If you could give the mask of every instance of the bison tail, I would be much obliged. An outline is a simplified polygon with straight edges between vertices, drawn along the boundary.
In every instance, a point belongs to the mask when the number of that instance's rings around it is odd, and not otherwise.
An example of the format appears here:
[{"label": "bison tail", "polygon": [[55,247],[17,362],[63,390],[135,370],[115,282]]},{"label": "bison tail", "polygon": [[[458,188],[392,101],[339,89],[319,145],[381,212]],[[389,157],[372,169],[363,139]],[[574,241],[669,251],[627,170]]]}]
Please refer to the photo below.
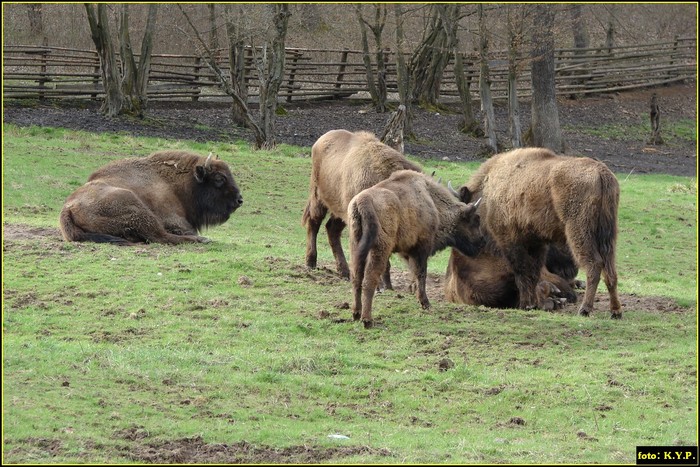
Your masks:
[{"label": "bison tail", "polygon": [[617,219],[619,200],[619,185],[614,175],[606,172],[601,177],[602,202],[600,207],[597,225],[595,234],[599,253],[604,261],[606,270],[611,267],[614,268],[615,254],[618,227],[617,224]]},{"label": "bison tail", "polygon": [[378,231],[378,225],[377,216],[371,204],[367,204],[360,201],[351,203],[349,218],[351,227],[350,232],[351,237],[352,261],[353,269],[361,275],[363,275],[369,253],[374,245]]},{"label": "bison tail", "polygon": [[70,208],[64,207],[59,216],[59,227],[62,235],[65,241],[81,242],[88,241],[99,243],[109,243],[117,245],[131,245],[132,243],[123,238],[105,234],[86,232],[75,223]]}]

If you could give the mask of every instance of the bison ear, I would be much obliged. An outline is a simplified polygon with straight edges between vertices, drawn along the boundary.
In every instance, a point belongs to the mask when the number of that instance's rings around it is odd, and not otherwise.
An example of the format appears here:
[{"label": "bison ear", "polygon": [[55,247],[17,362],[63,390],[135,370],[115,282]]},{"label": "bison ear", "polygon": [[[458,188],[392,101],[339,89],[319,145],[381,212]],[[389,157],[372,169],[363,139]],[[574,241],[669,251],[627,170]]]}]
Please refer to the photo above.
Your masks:
[{"label": "bison ear", "polygon": [[199,183],[203,183],[206,177],[206,170],[204,166],[199,165],[195,167],[195,169],[194,176],[196,181]]},{"label": "bison ear", "polygon": [[465,203],[469,203],[470,202],[472,198],[472,194],[470,190],[469,190],[467,186],[461,186],[458,192],[458,196],[461,201]]}]

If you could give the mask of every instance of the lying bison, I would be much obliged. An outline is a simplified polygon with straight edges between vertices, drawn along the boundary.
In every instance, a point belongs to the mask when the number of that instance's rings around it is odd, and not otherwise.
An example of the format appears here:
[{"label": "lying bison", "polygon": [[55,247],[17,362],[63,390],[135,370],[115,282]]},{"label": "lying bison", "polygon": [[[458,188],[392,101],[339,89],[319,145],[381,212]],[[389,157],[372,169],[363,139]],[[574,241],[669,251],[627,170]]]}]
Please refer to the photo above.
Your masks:
[{"label": "lying bison", "polygon": [[[406,169],[421,172],[421,168],[408,160],[399,152],[384,144],[373,134],[362,131],[354,133],[341,129],[330,131],[321,136],[312,147],[312,166],[308,201],[302,217],[302,223],[307,229],[306,265],[314,269],[317,264],[317,234],[326,215],[330,210],[330,217],[326,224],[327,233],[338,271],[343,278],[350,279],[350,272],[341,244],[341,234],[347,222],[347,209],[351,199],[360,192],[389,177],[394,171]],[[392,288],[387,269],[384,279],[387,288]]]},{"label": "lying bison", "polygon": [[515,150],[493,156],[477,170],[466,185],[460,189],[466,201],[471,196],[481,196],[483,200],[480,209],[482,224],[501,250],[511,269],[519,292],[519,308],[535,307],[537,288],[548,244],[567,243],[579,267],[585,271],[587,278],[585,294],[578,314],[587,315],[593,310],[594,298],[602,272],[609,294],[612,318],[622,318],[621,307],[617,292],[617,275],[615,263],[619,185],[613,173],[601,162],[589,158],[560,156],[546,149],[528,148]]},{"label": "lying bison", "polygon": [[[499,308],[517,308],[520,303],[519,294],[514,275],[508,262],[491,238],[476,256],[466,256],[453,249],[450,256],[445,279],[445,295],[447,300],[451,302]],[[536,304],[538,308],[549,310],[558,309],[565,303],[575,303],[578,298],[573,288],[577,285],[575,279],[578,270],[566,246],[548,245],[546,261],[541,270],[536,289]]]},{"label": "lying bison", "polygon": [[59,217],[60,230],[65,241],[88,241],[119,244],[128,244],[146,242],[176,244],[187,242],[202,242],[208,240],[198,235],[199,229],[224,223],[243,202],[242,196],[227,165],[218,159],[206,158],[184,151],[164,151],[154,153],[147,157],[125,159],[113,162],[99,169],[89,177],[88,182],[68,197]]},{"label": "lying bison", "polygon": [[430,304],[425,290],[428,258],[445,247],[453,247],[468,255],[475,255],[482,246],[483,240],[479,227],[479,219],[475,212],[476,203],[465,204],[454,197],[449,190],[424,174],[409,170],[402,170],[394,173],[387,179],[361,192],[352,199],[348,208],[352,262],[352,278],[354,294],[353,315],[354,320],[362,319],[365,327],[372,327],[372,300],[382,272],[386,270],[390,255],[396,251],[407,261],[416,283],[416,295],[423,308],[428,308]]}]

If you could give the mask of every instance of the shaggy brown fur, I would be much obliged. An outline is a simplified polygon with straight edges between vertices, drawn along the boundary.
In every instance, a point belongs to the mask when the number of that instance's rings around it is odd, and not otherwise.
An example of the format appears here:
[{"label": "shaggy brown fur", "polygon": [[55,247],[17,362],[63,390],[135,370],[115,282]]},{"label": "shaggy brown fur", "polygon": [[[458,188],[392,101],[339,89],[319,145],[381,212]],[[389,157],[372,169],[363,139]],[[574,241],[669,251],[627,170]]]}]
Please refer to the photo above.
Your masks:
[{"label": "shaggy brown fur", "polygon": [[[500,308],[517,308],[520,302],[514,274],[508,262],[493,241],[489,241],[486,247],[481,250],[478,255],[471,257],[466,256],[453,249],[450,257],[446,274],[445,289],[446,299],[452,302]],[[536,301],[538,308],[549,310],[561,308],[564,303],[576,303],[577,296],[573,289],[577,269],[570,256],[562,254],[557,247],[549,245],[546,264],[542,267],[536,291]],[[558,271],[573,272],[572,276],[566,277],[550,272],[550,268]]]},{"label": "shaggy brown fur", "polygon": [[176,244],[186,242],[205,242],[206,238],[198,236],[198,231],[203,227],[219,225],[227,221],[229,217],[244,201],[227,165],[223,161],[206,158],[184,151],[160,151],[146,157],[119,160],[100,168],[89,177],[88,182],[68,197],[60,214],[59,225],[65,241],[82,241],[105,242],[125,245],[146,242]]},{"label": "shaggy brown fur", "polygon": [[409,170],[403,170],[394,173],[387,179],[361,192],[352,199],[348,208],[352,262],[352,278],[354,294],[353,315],[354,320],[361,319],[366,327],[372,327],[372,303],[376,287],[392,253],[397,252],[406,260],[415,279],[417,297],[423,308],[428,308],[430,304],[425,290],[428,258],[446,247],[454,247],[468,255],[474,255],[482,245],[482,238],[474,204],[465,204],[455,198],[450,192],[427,175]]},{"label": "shaggy brown fur", "polygon": [[615,264],[615,254],[617,235],[617,215],[619,200],[619,185],[613,173],[601,162],[589,158],[560,156],[546,149],[529,148],[515,150],[493,156],[481,166],[462,190],[483,198],[479,211],[484,226],[502,251],[514,274],[519,294],[519,308],[529,308],[537,305],[536,292],[548,243],[568,244],[577,263],[587,275],[586,291],[578,314],[587,315],[592,311],[596,291],[602,273],[609,293],[612,318],[622,318],[621,307],[617,292],[617,274]]},{"label": "shaggy brown fur", "polygon": [[[347,223],[347,208],[350,201],[356,194],[387,178],[395,171],[406,169],[422,172],[421,168],[408,160],[399,152],[380,142],[376,136],[368,132],[351,132],[341,129],[330,131],[321,136],[312,147],[312,167],[308,202],[303,214],[302,223],[307,229],[306,265],[315,269],[317,262],[317,234],[326,215],[330,210],[330,217],[326,224],[326,228],[330,245],[335,258],[337,270],[346,279],[350,279],[350,273],[340,240],[342,231]],[[391,289],[388,268],[385,275],[385,285]]]}]

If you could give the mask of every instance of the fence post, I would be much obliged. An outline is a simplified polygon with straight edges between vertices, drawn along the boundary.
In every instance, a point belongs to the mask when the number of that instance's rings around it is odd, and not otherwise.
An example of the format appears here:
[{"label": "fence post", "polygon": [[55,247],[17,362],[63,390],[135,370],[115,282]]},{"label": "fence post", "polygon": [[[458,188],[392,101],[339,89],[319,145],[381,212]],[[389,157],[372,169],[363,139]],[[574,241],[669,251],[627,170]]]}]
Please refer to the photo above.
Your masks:
[{"label": "fence post", "polygon": [[286,98],[287,103],[292,101],[292,97],[294,82],[298,59],[302,56],[301,52],[295,51],[293,57],[292,62],[290,68],[288,82],[288,94]]},{"label": "fence post", "polygon": [[341,96],[340,91],[339,93],[341,87],[344,74],[347,63],[349,49],[346,48],[341,55],[341,62],[336,80],[334,98],[340,98]]},{"label": "fence post", "polygon": [[[193,70],[194,72],[194,81],[198,81],[200,69],[201,69],[201,58],[197,56],[196,58],[195,56],[195,62]],[[194,92],[193,90],[194,93],[190,99],[194,102],[198,101],[200,92],[201,92],[201,87],[198,87]]]},{"label": "fence post", "polygon": [[[670,59],[669,67],[673,67],[674,65],[674,59],[677,53],[678,53],[679,37],[677,34],[674,38],[673,48],[670,54],[669,53]],[[672,68],[668,70],[667,77],[671,78],[678,75],[677,71],[676,73]]]}]

